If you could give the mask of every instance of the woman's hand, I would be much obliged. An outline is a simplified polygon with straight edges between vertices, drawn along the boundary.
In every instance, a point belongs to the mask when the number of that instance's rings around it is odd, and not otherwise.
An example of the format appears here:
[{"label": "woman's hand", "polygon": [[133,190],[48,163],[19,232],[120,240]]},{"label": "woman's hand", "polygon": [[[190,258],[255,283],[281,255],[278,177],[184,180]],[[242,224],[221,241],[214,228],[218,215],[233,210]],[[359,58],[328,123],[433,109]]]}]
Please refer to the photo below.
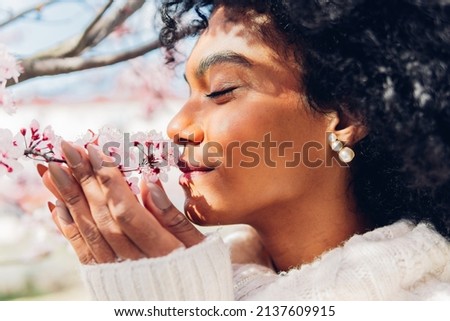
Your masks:
[{"label": "woman's hand", "polygon": [[161,187],[155,184],[143,187],[142,197],[145,207],[141,205],[130,189],[121,172],[115,167],[102,166],[104,156],[92,145],[87,146],[88,154],[82,149],[63,141],[62,149],[69,168],[56,163],[50,163],[47,171],[40,165],[39,171],[47,188],[58,198],[56,205],[52,210],[52,217],[62,233],[69,241],[75,250],[82,264],[115,262],[119,260],[130,259],[134,260],[145,257],[157,257],[166,255],[176,249],[184,246],[189,247],[202,241],[204,237],[172,204]]}]

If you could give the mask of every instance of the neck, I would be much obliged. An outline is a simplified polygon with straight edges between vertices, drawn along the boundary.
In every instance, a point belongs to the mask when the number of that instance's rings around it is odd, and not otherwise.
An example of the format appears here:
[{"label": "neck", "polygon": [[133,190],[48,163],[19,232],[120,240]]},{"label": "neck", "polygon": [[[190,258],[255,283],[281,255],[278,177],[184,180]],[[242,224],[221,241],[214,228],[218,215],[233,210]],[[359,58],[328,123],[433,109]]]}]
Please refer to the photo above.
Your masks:
[{"label": "neck", "polygon": [[338,246],[355,234],[361,233],[366,229],[361,214],[356,212],[356,204],[348,188],[336,189],[334,183],[327,188],[321,187],[320,192],[309,191],[307,197],[301,197],[279,204],[275,208],[265,209],[257,216],[263,215],[265,219],[258,219],[256,224],[251,224],[258,232],[266,249],[271,257],[276,269],[286,271],[293,267],[312,262],[316,258],[325,252]]}]

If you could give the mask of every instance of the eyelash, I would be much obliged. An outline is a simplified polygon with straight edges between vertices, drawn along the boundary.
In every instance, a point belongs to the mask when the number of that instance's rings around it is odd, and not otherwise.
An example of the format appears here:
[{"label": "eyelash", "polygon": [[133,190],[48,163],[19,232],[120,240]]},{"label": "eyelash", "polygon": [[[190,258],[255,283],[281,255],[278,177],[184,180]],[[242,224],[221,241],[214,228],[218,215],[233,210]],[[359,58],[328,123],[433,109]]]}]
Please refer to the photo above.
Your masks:
[{"label": "eyelash", "polygon": [[230,93],[236,89],[238,88],[236,87],[232,87],[222,90],[213,92],[209,94],[206,94],[206,97],[213,99],[216,98],[223,96]]}]

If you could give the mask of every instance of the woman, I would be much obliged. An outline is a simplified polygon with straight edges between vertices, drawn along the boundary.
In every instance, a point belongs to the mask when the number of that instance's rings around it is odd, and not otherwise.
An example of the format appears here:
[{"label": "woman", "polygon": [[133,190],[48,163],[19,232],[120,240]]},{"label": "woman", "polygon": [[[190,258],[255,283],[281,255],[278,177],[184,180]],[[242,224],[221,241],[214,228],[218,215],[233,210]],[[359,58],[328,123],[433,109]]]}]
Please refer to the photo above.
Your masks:
[{"label": "woman", "polygon": [[[204,236],[173,206],[159,185],[149,183],[142,192],[143,205],[134,197],[116,168],[102,166],[103,157],[92,145],[87,147],[88,153],[64,142],[62,148],[68,163],[68,168],[52,163],[43,180],[59,199],[52,214],[57,225],[71,243],[80,259],[86,283],[95,299],[130,300],[204,300],[269,300],[342,299],[367,300],[450,299],[450,203],[448,195],[450,183],[449,108],[449,33],[447,25],[450,7],[442,1],[392,1],[381,4],[371,1],[181,1],[164,2],[161,12],[165,25],[160,36],[171,58],[180,32],[199,32],[200,36],[186,64],[186,79],[190,88],[190,97],[168,126],[168,133],[175,142],[186,147],[180,161],[180,183],[186,194],[185,212],[190,221],[201,225],[244,224],[248,226],[226,238],[227,245],[218,235]],[[194,9],[197,16],[187,26],[182,24]]]}]

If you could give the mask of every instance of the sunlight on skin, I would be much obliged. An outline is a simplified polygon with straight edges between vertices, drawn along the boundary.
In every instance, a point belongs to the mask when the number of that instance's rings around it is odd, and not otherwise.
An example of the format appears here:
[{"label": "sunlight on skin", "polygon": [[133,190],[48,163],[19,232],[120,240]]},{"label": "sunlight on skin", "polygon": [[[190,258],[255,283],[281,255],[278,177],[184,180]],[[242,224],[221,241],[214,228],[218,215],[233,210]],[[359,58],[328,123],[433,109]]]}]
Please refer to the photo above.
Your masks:
[{"label": "sunlight on skin", "polygon": [[[313,141],[324,142],[327,132],[336,132],[339,138],[341,134],[336,128],[340,121],[335,114],[325,115],[314,114],[308,107],[303,93],[298,84],[298,74],[292,73],[293,55],[287,54],[287,63],[248,26],[253,21],[229,20],[234,14],[220,8],[211,17],[208,29],[201,35],[186,64],[186,77],[191,89],[190,98],[168,126],[168,132],[171,137],[179,136],[186,146],[182,159],[186,162],[193,159],[199,161],[200,171],[188,171],[180,180],[187,197],[184,210],[194,222],[203,225],[248,223],[257,230],[278,268],[284,269],[310,261],[325,251],[336,246],[365,227],[358,217],[353,198],[347,192],[349,176],[348,167],[334,166],[322,166],[314,168],[302,165],[291,168],[285,166],[287,160],[291,160],[295,150],[300,150],[305,143]],[[267,132],[275,143],[292,141],[294,148],[283,155],[274,155],[275,167],[262,161],[250,169],[239,166],[244,159],[238,148],[223,156],[223,164],[206,172],[202,147],[211,142],[219,143],[225,150],[230,143],[263,142]],[[324,161],[326,157],[325,148],[314,153],[315,159]],[[260,160],[265,160],[265,148],[259,147],[254,149]],[[353,143],[362,138],[355,134]]]}]

